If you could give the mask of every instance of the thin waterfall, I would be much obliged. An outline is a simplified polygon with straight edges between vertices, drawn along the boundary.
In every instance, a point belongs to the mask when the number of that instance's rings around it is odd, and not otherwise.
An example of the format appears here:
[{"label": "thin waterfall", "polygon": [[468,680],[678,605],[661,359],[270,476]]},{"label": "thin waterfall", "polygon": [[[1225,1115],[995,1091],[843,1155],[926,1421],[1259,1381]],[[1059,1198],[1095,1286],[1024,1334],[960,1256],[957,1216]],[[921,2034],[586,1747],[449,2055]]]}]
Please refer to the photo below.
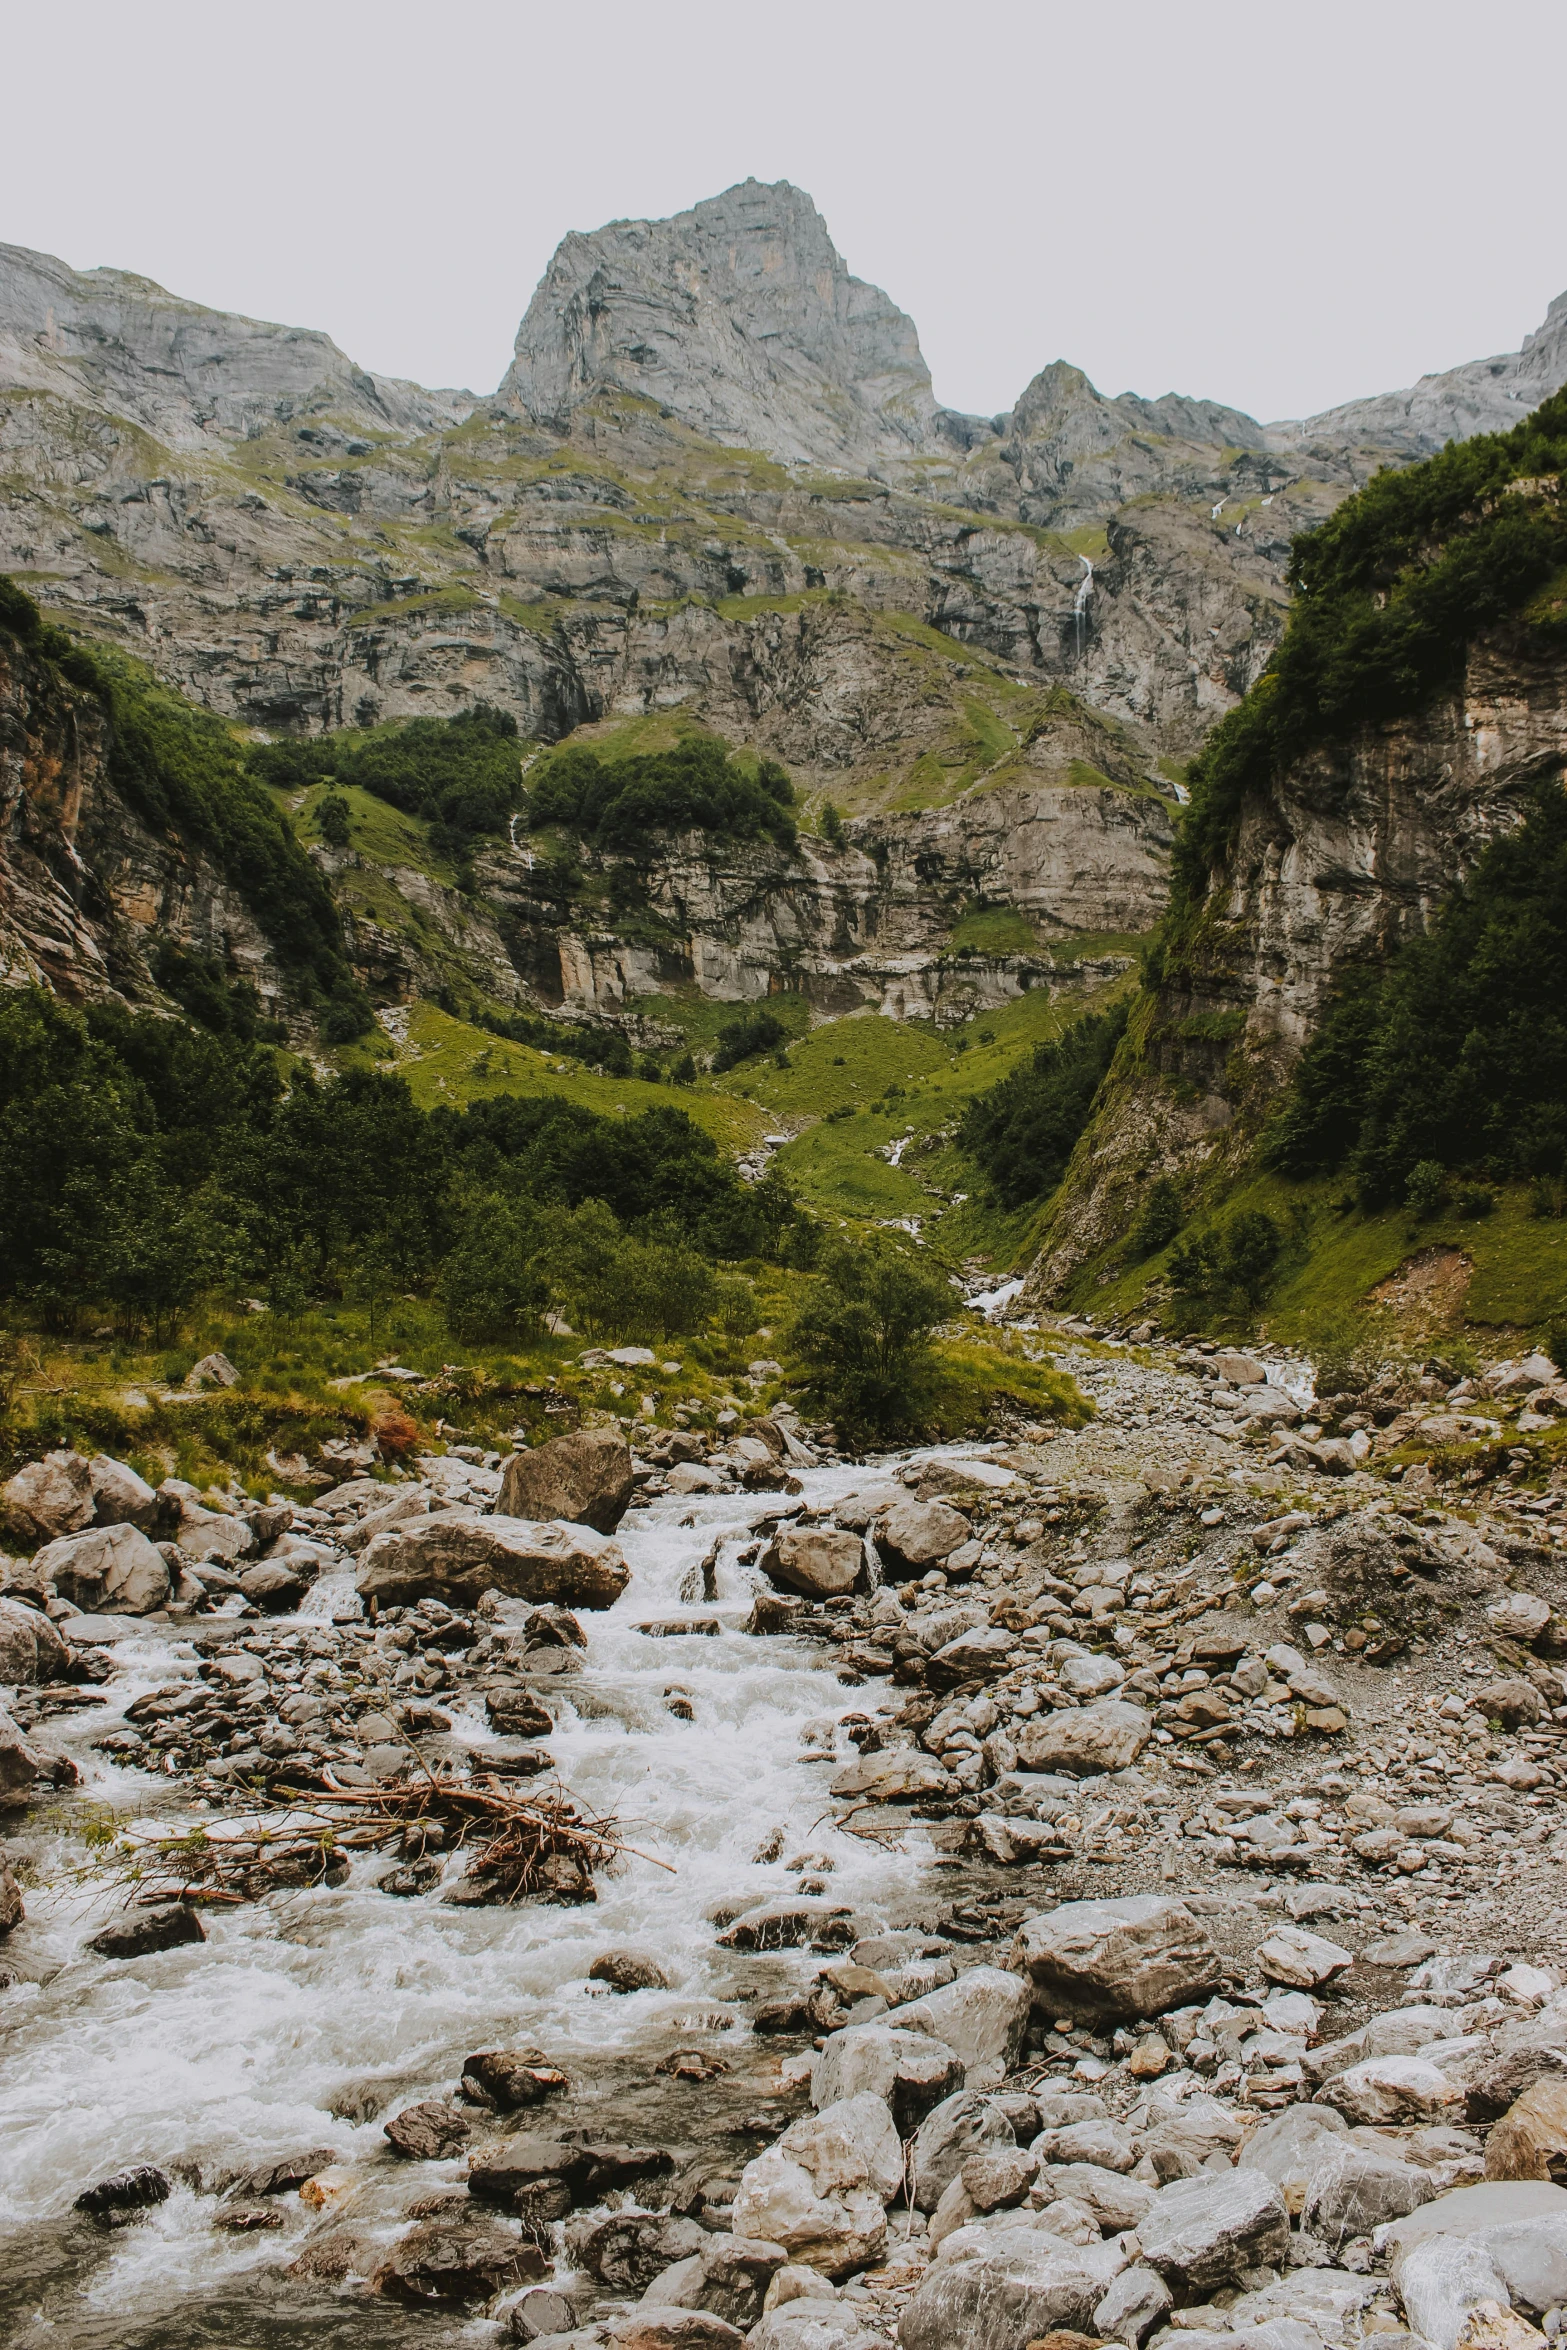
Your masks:
[{"label": "thin waterfall", "polygon": [[1094,575],[1092,561],[1085,555],[1079,555],[1084,568],[1084,575],[1076,592],[1073,609],[1076,657],[1080,661],[1083,654],[1087,604],[1092,592]]}]

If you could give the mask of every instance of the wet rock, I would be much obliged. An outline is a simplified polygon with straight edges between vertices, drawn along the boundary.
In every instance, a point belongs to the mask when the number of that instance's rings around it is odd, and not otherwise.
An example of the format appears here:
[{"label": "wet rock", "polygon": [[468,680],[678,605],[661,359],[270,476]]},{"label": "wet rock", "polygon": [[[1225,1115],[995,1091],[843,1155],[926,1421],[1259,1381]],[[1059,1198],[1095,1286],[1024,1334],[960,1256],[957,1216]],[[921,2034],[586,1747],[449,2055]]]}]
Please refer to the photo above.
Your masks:
[{"label": "wet rock", "polygon": [[717,1937],[720,1946],[745,1951],[762,1951],[792,1948],[820,1939],[824,1929],[838,1920],[850,1917],[845,1905],[832,1903],[810,1896],[799,1896],[756,1905],[733,1920]]},{"label": "wet rock", "polygon": [[1139,2265],[1125,2269],[1114,2280],[1093,2314],[1093,2326],[1100,2337],[1122,2342],[1128,2350],[1137,2350],[1172,2307],[1172,2296],[1162,2277],[1150,2267]]},{"label": "wet rock", "polygon": [[617,1429],[595,1428],[563,1434],[532,1450],[515,1454],[504,1465],[498,1509],[500,1515],[524,1520],[569,1522],[587,1525],[603,1535],[613,1534],[631,1501],[635,1483],[631,1452]]},{"label": "wet rock", "polygon": [[513,2234],[496,2222],[469,2217],[419,2223],[395,2243],[371,2273],[371,2288],[383,2297],[413,2307],[469,2306],[548,2274],[548,2257],[531,2241]]},{"label": "wet rock", "polygon": [[1115,1900],[1072,1902],[1021,1923],[1007,1965],[1031,1983],[1045,2008],[1135,2018],[1153,2016],[1206,1995],[1216,1988],[1223,1969],[1204,1924],[1180,1901],[1148,1895]]},{"label": "wet rock", "polygon": [[1019,2350],[1061,2328],[1087,2329],[1111,2279],[1104,2259],[1069,2245],[1045,2232],[1018,2227],[991,2234],[965,2230],[950,2239],[903,2313],[897,2336],[902,2350],[1010,2350]]},{"label": "wet rock", "polygon": [[444,2160],[460,2152],[472,2135],[472,2123],[444,2101],[429,2100],[405,2108],[384,2125],[384,2133],[395,2153],[407,2159],[423,2161]]},{"label": "wet rock", "polygon": [[166,2201],[172,2190],[172,2181],[164,2171],[150,2164],[123,2170],[99,2182],[76,2198],[75,2208],[101,2224],[112,2227],[123,2224],[136,2213]]},{"label": "wet rock", "polygon": [[582,1524],[535,1522],[506,1515],[484,1518],[444,1511],[378,1535],[363,1554],[356,1582],[361,1596],[389,1604],[410,1604],[433,1597],[459,1607],[470,1607],[488,1590],[497,1589],[509,1596],[588,1609],[608,1608],[625,1588],[631,1574],[618,1544]]},{"label": "wet rock", "polygon": [[88,1465],[94,1504],[94,1520],[100,1526],[128,1523],[150,1531],[157,1514],[158,1502],[156,1491],[127,1464],[101,1454],[93,1456]]},{"label": "wet rock", "polygon": [[239,1587],[245,1598],[264,1613],[285,1613],[294,1610],[308,1587],[306,1578],[290,1565],[280,1561],[261,1561],[243,1568],[238,1578]]},{"label": "wet rock", "polygon": [[139,1528],[128,1523],[65,1536],[48,1544],[35,1558],[36,1569],[51,1580],[60,1594],[86,1613],[141,1615],[163,1606],[170,1594],[170,1571],[159,1550]]},{"label": "wet rock", "polygon": [[1014,2127],[998,2100],[985,2094],[966,2090],[943,2100],[922,2119],[909,2148],[915,2207],[926,2212],[934,2211],[947,2187],[959,2176],[964,2162],[972,2156],[1016,2146]]},{"label": "wet rock", "polygon": [[759,1561],[762,1572],[784,1589],[813,1598],[826,1598],[850,1592],[865,1572],[864,1549],[859,1535],[830,1528],[793,1529],[781,1527]]},{"label": "wet rock", "polygon": [[25,1908],[20,1888],[8,1863],[0,1861],[0,1937],[7,1935],[25,1920]]},{"label": "wet rock", "polygon": [[675,2306],[699,2309],[742,2329],[753,2326],[761,2319],[769,2285],[789,2259],[784,2247],[764,2240],[738,2234],[709,2236],[702,2248],[666,2271],[648,2286],[642,2307]]},{"label": "wet rock", "polygon": [[309,2237],[285,2274],[303,2281],[340,2282],[351,2276],[368,2277],[381,2255],[381,2247],[369,2239],[342,2227],[331,2227]]},{"label": "wet rock", "polygon": [[132,1915],[90,1938],[85,1947],[108,1960],[131,1959],[207,1939],[198,1912],[184,1904],[172,1904]]},{"label": "wet rock", "polygon": [[551,2064],[544,2052],[534,2047],[483,2051],[465,2058],[462,2077],[462,2093],[476,2101],[481,2099],[500,2111],[523,2110],[565,2091],[569,2086],[567,2074]]},{"label": "wet rock", "polygon": [[1415,2055],[1375,2057],[1351,2066],[1317,2090],[1315,2102],[1335,2106],[1352,2125],[1403,2124],[1447,2119],[1462,2109],[1461,2091],[1437,2066]]},{"label": "wet rock", "polygon": [[71,1658],[69,1645],[48,1616],[19,1600],[0,1598],[0,1685],[14,1688],[62,1679],[68,1676]]},{"label": "wet rock", "polygon": [[[829,2036],[813,2073],[812,2097],[819,2110],[866,2093],[882,2099],[890,2108],[901,2137],[911,2136],[930,2111],[965,2086],[965,2067],[956,2052],[931,2036],[892,2025],[874,2023],[849,2027]],[[752,2229],[757,2233],[774,2234],[770,2229]]]},{"label": "wet rock", "polygon": [[590,2310],[599,2296],[596,2287],[567,2288],[551,2283],[526,2291],[506,2314],[510,2340],[526,2344],[559,2335],[570,2335],[587,2323]]},{"label": "wet rock", "polygon": [[1015,1740],[1019,1762],[1029,1770],[1058,1772],[1073,1776],[1112,1772],[1130,1767],[1141,1753],[1152,1733],[1152,1721],[1145,1709],[1121,1699],[1105,1699],[1083,1707],[1034,1716],[1021,1724]]},{"label": "wet rock", "polygon": [[1144,2261],[1168,2280],[1186,2288],[1206,2288],[1224,2282],[1242,2270],[1276,2263],[1283,2258],[1289,2243],[1289,2219],[1282,2193],[1264,2173],[1236,2171],[1227,2176],[1183,2180],[1161,2190],[1136,2226]]},{"label": "wet rock", "polygon": [[46,1543],[89,1526],[95,1510],[90,1464],[77,1453],[61,1450],[27,1464],[0,1487],[0,1529],[22,1544]]},{"label": "wet rock", "polygon": [[1027,2028],[1031,2004],[1030,1988],[1017,1974],[989,1966],[969,1970],[952,1983],[897,2008],[897,2022],[902,2030],[923,2032],[955,2052],[965,2066],[965,2085],[982,2086],[992,2079],[999,2081],[1017,2062]]},{"label": "wet rock", "polygon": [[570,2261],[612,2291],[640,2294],[671,2265],[701,2252],[708,2240],[706,2232],[692,2220],[663,2214],[630,2212],[580,2218],[567,2223],[566,2244]]},{"label": "wet rock", "polygon": [[912,1802],[951,1794],[954,1784],[943,1765],[913,1746],[870,1753],[838,1772],[831,1782],[830,1793],[837,1799],[884,1803]]},{"label": "wet rock", "polygon": [[225,2233],[240,2234],[275,2231],[282,2228],[285,2223],[284,2214],[274,2206],[245,2204],[235,2204],[223,2207],[214,2217],[213,2225]]},{"label": "wet rock", "polygon": [[971,1539],[969,1519],[942,1502],[918,1502],[907,1497],[891,1506],[875,1526],[876,1545],[887,1580],[897,1581],[925,1575]]},{"label": "wet rock", "polygon": [[316,2146],[297,2150],[259,2165],[235,2182],[231,2191],[238,2198],[275,2196],[295,2193],[336,2170],[341,2162],[337,2151],[329,2147]]},{"label": "wet rock", "polygon": [[616,1993],[628,1993],[649,1989],[668,1991],[673,1988],[673,1981],[661,1963],[646,1953],[628,1949],[615,1949],[599,1954],[588,1967],[588,1979],[607,1984]]},{"label": "wet rock", "polygon": [[527,1738],[538,1738],[550,1735],[555,1727],[553,1717],[530,1691],[518,1684],[491,1684],[484,1692],[486,1714],[492,1728],[504,1735]]}]

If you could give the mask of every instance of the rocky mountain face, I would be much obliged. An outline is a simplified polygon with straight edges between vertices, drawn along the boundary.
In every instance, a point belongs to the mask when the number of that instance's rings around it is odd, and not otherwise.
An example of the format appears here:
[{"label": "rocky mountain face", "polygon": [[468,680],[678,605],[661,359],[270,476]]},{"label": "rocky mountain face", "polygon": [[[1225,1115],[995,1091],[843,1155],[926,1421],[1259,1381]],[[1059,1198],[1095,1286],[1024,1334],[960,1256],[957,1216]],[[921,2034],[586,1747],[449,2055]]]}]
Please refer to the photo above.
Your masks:
[{"label": "rocky mountain face", "polygon": [[[781,890],[671,858],[658,916],[676,929],[693,906],[716,928],[685,932],[684,961],[743,995],[805,954],[830,963],[931,953],[877,927],[891,871],[924,890],[933,826],[977,896],[1052,910],[1042,930],[1146,928],[1181,761],[1262,671],[1284,624],[1288,544],[1379,464],[1416,455],[1444,435],[1513,420],[1567,373],[1567,303],[1516,353],[1297,425],[1267,426],[1208,400],[1107,398],[1064,361],[1045,367],[1006,416],[984,420],[939,408],[911,321],[847,270],[806,195],[749,182],[668,222],[625,222],[565,240],[526,313],[513,364],[494,398],[424,390],[362,372],[325,336],[208,312],[136,277],[0,247],[0,565],[85,633],[118,642],[207,707],[264,732],[310,731],[497,704],[535,741],[678,711],[787,762],[808,803],[829,796],[870,826],[852,856],[884,859],[875,886],[808,884],[803,865]],[[506,949],[501,914],[528,898],[520,857],[485,910],[440,904],[439,939],[507,1000],[507,973],[601,1004],[614,992],[597,945],[565,948],[547,920]],[[366,917],[357,960],[422,985],[420,953]]]},{"label": "rocky mountain face", "polygon": [[1496,631],[1472,647],[1461,691],[1437,700],[1417,715],[1362,727],[1342,741],[1317,746],[1246,801],[1233,847],[1211,889],[1203,918],[1168,981],[1133,1015],[1136,1046],[1113,1077],[1107,1107],[1068,1176],[1030,1291],[1045,1297],[1135,1222],[1150,1180],[1243,1161],[1339,978],[1356,965],[1375,965],[1429,919],[1490,841],[1522,820],[1524,795],[1567,767],[1567,656],[1523,630]]}]

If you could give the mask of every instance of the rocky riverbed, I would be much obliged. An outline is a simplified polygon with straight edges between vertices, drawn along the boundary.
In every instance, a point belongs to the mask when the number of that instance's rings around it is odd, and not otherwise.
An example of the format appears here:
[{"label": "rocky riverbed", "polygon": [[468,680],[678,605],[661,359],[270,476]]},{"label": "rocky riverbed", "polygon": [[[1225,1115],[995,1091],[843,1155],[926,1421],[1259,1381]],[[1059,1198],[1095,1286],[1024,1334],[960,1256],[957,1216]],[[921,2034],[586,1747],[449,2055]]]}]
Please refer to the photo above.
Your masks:
[{"label": "rocky riverbed", "polygon": [[[1305,1365],[1108,1344],[1071,1329],[1051,1341],[1099,1410],[1078,1434],[1001,1427],[987,1442],[851,1463],[785,1412],[708,1441],[668,1434],[632,1461],[612,1433],[502,1460],[452,1452],[294,1502],[144,1485],[117,1464],[51,1455],[4,1489],[13,1544],[0,1611],[0,1781],[7,1803],[0,2309],[17,2344],[485,2340],[809,2350],[1017,2350],[1050,2334],[1217,2350],[1326,2350],[1376,2334],[1527,2350],[1567,2302],[1567,1931],[1559,1893],[1567,1574],[1561,1494],[1444,1484],[1408,1448],[1453,1421],[1507,1432],[1557,1415],[1555,1367],[1535,1361],[1318,1403]],[[480,1790],[513,1817],[543,1806],[621,1849],[508,1879],[462,1822]]]}]

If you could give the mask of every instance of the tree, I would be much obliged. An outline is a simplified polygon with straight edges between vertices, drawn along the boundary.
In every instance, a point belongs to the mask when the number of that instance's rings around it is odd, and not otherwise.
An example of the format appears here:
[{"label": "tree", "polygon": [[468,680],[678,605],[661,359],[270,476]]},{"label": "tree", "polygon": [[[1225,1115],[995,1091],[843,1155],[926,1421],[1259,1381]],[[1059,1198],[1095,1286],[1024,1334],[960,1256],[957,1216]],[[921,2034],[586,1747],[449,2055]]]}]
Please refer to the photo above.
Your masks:
[{"label": "tree", "polygon": [[348,800],[339,793],[329,792],[318,802],[315,812],[316,825],[321,836],[331,847],[342,850],[348,848],[350,837],[350,808]]},{"label": "tree", "polygon": [[535,1333],[551,1297],[547,1260],[557,1218],[531,1201],[490,1190],[469,1192],[458,1209],[453,1242],[442,1264],[438,1292],[454,1334],[463,1340],[516,1340]]},{"label": "tree", "polygon": [[[1037,1046],[1030,1062],[969,1103],[959,1129],[959,1142],[974,1157],[1001,1207],[1015,1209],[1054,1190],[1087,1123],[1098,1090],[1126,1026],[1129,1007],[1123,1004],[1112,1011],[1079,1019],[1058,1040]],[[957,1046],[965,1049],[968,1040],[958,1037]]]},{"label": "tree", "polygon": [[932,1333],[954,1308],[949,1283],[880,1233],[854,1247],[840,1243],[822,1256],[819,1275],[788,1336],[789,1348],[806,1373],[813,1402],[848,1430],[884,1434],[915,1425],[928,1393],[933,1367]]},{"label": "tree", "polygon": [[1131,1236],[1131,1247],[1134,1258],[1145,1258],[1155,1254],[1177,1236],[1186,1220],[1178,1188],[1169,1177],[1157,1178],[1149,1192],[1141,1214]]},{"label": "tree", "polygon": [[834,803],[829,800],[824,803],[821,815],[821,831],[826,840],[833,846],[841,845],[844,835],[842,815]]}]

